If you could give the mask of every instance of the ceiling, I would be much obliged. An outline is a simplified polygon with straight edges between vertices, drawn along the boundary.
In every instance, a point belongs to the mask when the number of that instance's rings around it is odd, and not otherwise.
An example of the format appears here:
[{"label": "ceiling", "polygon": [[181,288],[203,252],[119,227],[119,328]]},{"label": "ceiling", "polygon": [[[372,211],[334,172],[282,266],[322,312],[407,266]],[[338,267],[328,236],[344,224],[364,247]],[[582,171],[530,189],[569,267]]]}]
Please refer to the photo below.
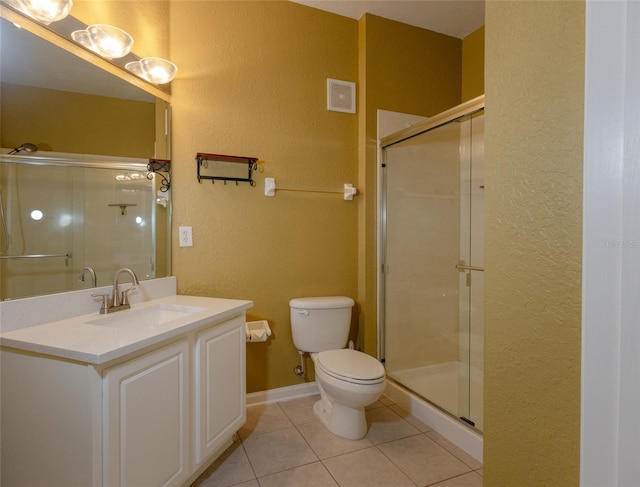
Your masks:
[{"label": "ceiling", "polygon": [[359,19],[365,12],[389,19],[430,30],[462,39],[484,25],[484,14],[485,0],[290,0],[296,3],[302,4],[355,19]]}]

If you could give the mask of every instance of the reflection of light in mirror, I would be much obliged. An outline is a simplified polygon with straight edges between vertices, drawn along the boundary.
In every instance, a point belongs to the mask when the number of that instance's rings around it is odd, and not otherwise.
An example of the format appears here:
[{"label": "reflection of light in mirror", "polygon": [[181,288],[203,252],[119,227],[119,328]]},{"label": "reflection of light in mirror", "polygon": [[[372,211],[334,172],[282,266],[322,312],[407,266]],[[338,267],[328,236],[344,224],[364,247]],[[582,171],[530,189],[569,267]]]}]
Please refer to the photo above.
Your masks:
[{"label": "reflection of light in mirror", "polygon": [[145,221],[139,216],[137,216],[135,220],[136,223],[140,226],[145,226]]},{"label": "reflection of light in mirror", "polygon": [[116,174],[114,178],[118,181],[122,181],[139,180],[144,178],[144,174],[137,172],[129,172],[131,173],[123,174]]},{"label": "reflection of light in mirror", "polygon": [[30,215],[33,220],[38,221],[42,219],[44,215],[42,211],[37,209],[36,209],[32,211],[31,211]]},{"label": "reflection of light in mirror", "polygon": [[58,222],[60,227],[67,227],[71,225],[73,221],[73,219],[71,215],[64,213],[60,215],[59,222]]}]

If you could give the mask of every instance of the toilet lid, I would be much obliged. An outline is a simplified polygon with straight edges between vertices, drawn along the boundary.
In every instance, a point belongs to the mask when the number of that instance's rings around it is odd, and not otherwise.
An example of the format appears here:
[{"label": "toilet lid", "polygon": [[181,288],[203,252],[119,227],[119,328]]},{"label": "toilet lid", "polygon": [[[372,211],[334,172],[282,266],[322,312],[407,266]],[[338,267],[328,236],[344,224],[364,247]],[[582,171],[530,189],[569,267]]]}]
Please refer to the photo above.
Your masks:
[{"label": "toilet lid", "polygon": [[355,379],[361,381],[378,381],[385,376],[385,371],[383,365],[376,359],[362,352],[349,349],[339,349],[320,352],[317,359],[319,364],[325,372],[338,378],[343,378],[348,380]]}]

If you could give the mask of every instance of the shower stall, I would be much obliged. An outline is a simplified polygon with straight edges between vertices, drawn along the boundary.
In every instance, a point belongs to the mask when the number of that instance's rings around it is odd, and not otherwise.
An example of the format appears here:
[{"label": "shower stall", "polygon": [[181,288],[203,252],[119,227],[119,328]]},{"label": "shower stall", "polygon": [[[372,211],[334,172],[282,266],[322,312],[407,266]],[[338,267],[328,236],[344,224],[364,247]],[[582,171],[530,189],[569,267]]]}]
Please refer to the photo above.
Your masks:
[{"label": "shower stall", "polygon": [[381,238],[381,353],[388,376],[441,410],[482,431],[483,383],[483,306],[484,266],[483,257],[484,225],[484,97],[480,97],[419,124],[382,139]]},{"label": "shower stall", "polygon": [[117,268],[129,267],[143,280],[161,275],[165,260],[156,256],[157,245],[164,246],[168,197],[160,197],[159,178],[148,172],[146,161],[69,155],[39,152],[37,156],[0,154],[0,300],[11,299],[91,287],[90,273],[80,274],[87,265],[96,271],[98,287],[110,284]]}]

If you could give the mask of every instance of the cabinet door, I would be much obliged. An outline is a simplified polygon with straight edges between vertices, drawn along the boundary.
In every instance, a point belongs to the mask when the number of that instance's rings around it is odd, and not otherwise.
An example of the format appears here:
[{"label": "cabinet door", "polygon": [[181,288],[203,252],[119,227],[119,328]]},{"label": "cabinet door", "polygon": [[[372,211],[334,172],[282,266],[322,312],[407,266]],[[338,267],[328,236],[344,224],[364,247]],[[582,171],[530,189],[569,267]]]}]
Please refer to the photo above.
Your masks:
[{"label": "cabinet door", "polygon": [[105,444],[104,455],[104,485],[126,487],[179,485],[189,475],[188,446],[189,347],[188,340],[184,339],[130,361],[106,370],[104,377]]},{"label": "cabinet door", "polygon": [[196,340],[195,365],[195,412],[194,416],[195,442],[195,463],[200,464],[238,430],[246,421],[245,399],[246,389],[245,366],[245,319],[244,315],[198,333]]}]

